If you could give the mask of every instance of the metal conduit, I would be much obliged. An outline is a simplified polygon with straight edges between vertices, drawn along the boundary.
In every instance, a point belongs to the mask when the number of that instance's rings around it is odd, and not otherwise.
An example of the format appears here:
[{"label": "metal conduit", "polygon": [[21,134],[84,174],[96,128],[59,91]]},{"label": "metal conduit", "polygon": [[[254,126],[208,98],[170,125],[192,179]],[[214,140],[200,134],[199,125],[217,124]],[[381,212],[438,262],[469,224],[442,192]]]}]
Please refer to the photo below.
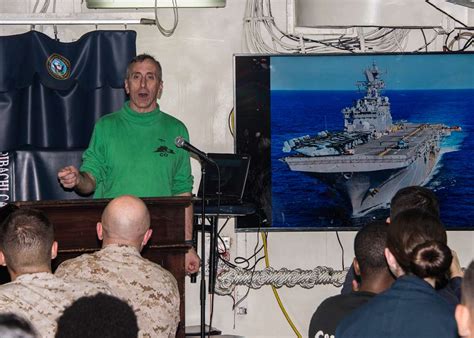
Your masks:
[{"label": "metal conduit", "polygon": [[0,25],[155,25],[155,19],[142,18],[140,19],[0,19]]}]

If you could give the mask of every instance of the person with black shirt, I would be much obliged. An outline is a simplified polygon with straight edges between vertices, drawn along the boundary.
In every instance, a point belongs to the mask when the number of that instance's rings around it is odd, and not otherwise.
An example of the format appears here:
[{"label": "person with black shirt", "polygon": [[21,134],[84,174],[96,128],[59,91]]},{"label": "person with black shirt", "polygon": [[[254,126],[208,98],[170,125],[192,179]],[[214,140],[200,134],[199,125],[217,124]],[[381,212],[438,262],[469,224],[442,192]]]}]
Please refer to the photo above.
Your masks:
[{"label": "person with black shirt", "polygon": [[453,258],[451,250],[447,247],[447,236],[443,225],[437,217],[416,209],[411,209],[403,212],[395,217],[387,228],[387,244],[384,252],[387,263],[396,280],[389,289],[381,293],[359,308],[341,320],[336,330],[336,338],[354,338],[358,337],[371,338],[396,338],[400,337],[457,338],[453,307],[436,292],[434,288],[441,280],[445,279]]},{"label": "person with black shirt", "polygon": [[[399,190],[390,201],[390,217],[385,221],[390,224],[390,219],[394,219],[399,214],[407,210],[417,209],[417,210],[428,213],[440,219],[440,211],[438,199],[434,193],[429,188],[418,186],[409,186]],[[449,273],[449,279],[438,285],[436,290],[442,298],[454,306],[460,302],[461,296],[461,286],[463,274],[456,252],[452,251],[453,258]],[[340,294],[349,294],[353,289],[358,287],[357,277],[355,276],[353,267],[352,265],[349,269]]]},{"label": "person with black shirt", "polygon": [[370,223],[361,229],[357,234],[354,243],[355,257],[353,263],[356,274],[360,276],[361,282],[358,291],[354,291],[348,294],[331,297],[322,302],[314,314],[310,323],[308,336],[311,338],[318,337],[334,337],[337,325],[342,319],[352,311],[368,301],[377,294],[387,289],[393,283],[394,279],[388,268],[384,255],[384,251],[386,244],[387,230],[387,226],[385,222],[379,221]]}]

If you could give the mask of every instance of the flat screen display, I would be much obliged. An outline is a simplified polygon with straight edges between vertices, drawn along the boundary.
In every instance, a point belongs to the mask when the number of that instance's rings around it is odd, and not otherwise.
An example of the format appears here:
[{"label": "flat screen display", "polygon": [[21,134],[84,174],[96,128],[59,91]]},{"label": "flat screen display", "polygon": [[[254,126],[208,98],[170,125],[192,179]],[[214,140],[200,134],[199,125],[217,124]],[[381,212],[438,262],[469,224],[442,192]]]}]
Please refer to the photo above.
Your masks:
[{"label": "flat screen display", "polygon": [[236,152],[250,155],[252,159],[243,201],[255,204],[257,211],[254,215],[237,218],[236,231],[255,231],[260,229],[282,231],[344,229],[353,230],[374,219],[383,219],[388,216],[390,199],[401,188],[412,185],[426,186],[435,192],[440,202],[442,220],[448,229],[474,229],[474,82],[474,53],[423,53],[415,54],[259,55],[235,55],[234,60],[236,140]]},{"label": "flat screen display", "polygon": [[[207,199],[214,201],[217,201],[219,197],[222,204],[226,201],[233,201],[233,203],[240,203],[242,199],[248,173],[250,161],[249,156],[245,155],[221,153],[207,153],[207,156],[217,165],[209,164],[206,167],[205,194]],[[201,198],[203,197],[203,183],[201,179],[197,196]]]}]

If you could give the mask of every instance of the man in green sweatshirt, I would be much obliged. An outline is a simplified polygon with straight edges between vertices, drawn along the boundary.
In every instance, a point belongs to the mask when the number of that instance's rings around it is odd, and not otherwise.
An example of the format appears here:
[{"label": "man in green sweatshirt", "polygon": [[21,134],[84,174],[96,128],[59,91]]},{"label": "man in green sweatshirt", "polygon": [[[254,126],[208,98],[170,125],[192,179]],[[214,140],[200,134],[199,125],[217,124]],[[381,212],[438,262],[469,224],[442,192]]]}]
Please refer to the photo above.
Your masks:
[{"label": "man in green sweatshirt", "polygon": [[[150,55],[142,54],[135,57],[129,64],[125,80],[125,89],[130,98],[120,110],[102,117],[96,124],[88,149],[83,153],[83,164],[79,170],[73,166],[62,168],[58,173],[59,182],[66,188],[73,189],[80,194],[87,195],[94,192],[94,198],[113,198],[127,194],[143,197],[178,196],[191,196],[193,184],[189,155],[186,151],[175,146],[174,139],[181,135],[184,139],[189,140],[188,132],[184,124],[177,119],[161,111],[157,101],[161,96],[163,86],[161,65]],[[200,261],[194,249],[190,249],[186,256],[186,272],[191,273],[198,272]],[[192,227],[193,213],[192,205],[186,209],[186,240],[192,239]]]}]

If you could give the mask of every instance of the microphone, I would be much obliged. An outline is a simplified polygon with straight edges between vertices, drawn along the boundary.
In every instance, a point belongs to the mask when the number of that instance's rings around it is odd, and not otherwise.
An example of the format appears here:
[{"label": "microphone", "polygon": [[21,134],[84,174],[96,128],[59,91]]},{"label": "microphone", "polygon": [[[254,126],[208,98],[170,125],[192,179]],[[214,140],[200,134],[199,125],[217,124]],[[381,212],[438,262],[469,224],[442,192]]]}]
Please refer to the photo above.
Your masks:
[{"label": "microphone", "polygon": [[181,148],[196,155],[200,159],[206,161],[210,163],[215,164],[215,162],[207,156],[207,154],[198,149],[185,140],[182,136],[178,136],[177,138],[176,136],[175,143],[176,147]]}]

